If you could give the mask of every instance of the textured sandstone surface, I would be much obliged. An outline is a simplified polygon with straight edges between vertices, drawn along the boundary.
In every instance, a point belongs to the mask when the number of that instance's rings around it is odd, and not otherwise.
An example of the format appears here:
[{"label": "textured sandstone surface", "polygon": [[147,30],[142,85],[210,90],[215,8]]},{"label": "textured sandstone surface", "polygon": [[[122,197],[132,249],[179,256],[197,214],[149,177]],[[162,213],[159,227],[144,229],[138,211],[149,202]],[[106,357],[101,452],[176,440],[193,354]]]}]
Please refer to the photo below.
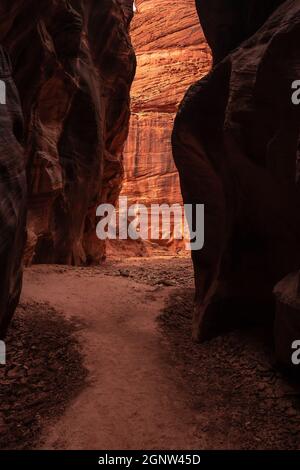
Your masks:
[{"label": "textured sandstone surface", "polygon": [[197,79],[201,78],[210,69],[211,57],[209,49],[199,26],[194,0],[184,2],[177,0],[136,0],[137,11],[131,24],[131,35],[137,58],[137,71],[131,92],[132,102],[132,112],[129,135],[124,154],[125,176],[122,193],[129,198],[130,203],[138,202],[146,204],[157,203],[182,203],[178,175],[172,158],[171,143],[171,135],[175,113],[187,87]]},{"label": "textured sandstone surface", "polygon": [[[206,241],[204,250],[193,253],[197,292],[197,305],[194,318],[194,335],[203,340],[213,327],[214,303],[207,308],[218,287],[218,295],[231,299],[247,299],[249,307],[257,300],[270,300],[274,284],[288,273],[300,268],[300,196],[299,187],[296,183],[296,166],[300,129],[300,107],[292,104],[292,82],[300,77],[300,60],[298,48],[300,36],[300,5],[298,0],[288,0],[276,9],[278,1],[268,2],[269,12],[275,10],[264,24],[258,22],[256,14],[258,2],[248,2],[253,8],[246,27],[238,15],[233,23],[242,29],[242,39],[249,36],[247,28],[262,26],[257,32],[233,51],[206,77],[191,87],[185,96],[176,120],[173,137],[173,153],[180,174],[184,201],[195,203],[204,203],[206,207],[205,229]],[[199,0],[198,9],[210,42],[214,47],[214,39],[219,37],[213,6],[222,4],[221,0],[214,2]],[[227,52],[212,49],[216,62]],[[229,41],[233,47],[239,46],[235,39]],[[230,4],[228,14],[231,18]]]},{"label": "textured sandstone surface", "polygon": [[[129,115],[129,93],[135,70],[136,61],[128,32],[133,7],[132,0],[44,0],[40,1],[2,0],[0,4],[0,42],[9,53],[12,65],[12,78],[7,54],[0,51],[0,80],[5,80],[7,91],[7,106],[0,104],[0,193],[1,198],[0,211],[0,337],[4,334],[18,301],[22,283],[22,260],[26,235],[26,208],[27,212],[27,245],[25,251],[25,262],[78,264],[98,261],[104,256],[105,246],[96,238],[95,229],[96,206],[101,202],[115,202],[120,190],[123,173],[123,148],[128,133]],[[27,166],[27,186],[25,172]]]},{"label": "textured sandstone surface", "polygon": [[25,146],[27,162],[29,187],[28,238],[25,258],[27,262],[49,262],[78,264],[97,261],[103,256],[104,248],[95,235],[95,208],[101,202],[114,202],[120,189],[123,172],[122,158],[124,143],[127,137],[129,117],[129,92],[135,69],[135,58],[128,33],[128,29],[132,14],[132,0],[56,0],[30,1],[1,1],[0,10],[0,39],[9,52],[13,63],[14,76],[21,99],[25,122]]},{"label": "textured sandstone surface", "polygon": [[0,338],[5,334],[8,324],[18,302],[21,288],[22,276],[21,262],[25,240],[26,210],[26,184],[24,152],[21,146],[22,128],[23,124],[21,108],[17,91],[11,76],[11,69],[8,58],[1,47],[0,49],[0,76],[1,84],[5,83],[5,101],[1,97],[0,112],[0,230]]}]

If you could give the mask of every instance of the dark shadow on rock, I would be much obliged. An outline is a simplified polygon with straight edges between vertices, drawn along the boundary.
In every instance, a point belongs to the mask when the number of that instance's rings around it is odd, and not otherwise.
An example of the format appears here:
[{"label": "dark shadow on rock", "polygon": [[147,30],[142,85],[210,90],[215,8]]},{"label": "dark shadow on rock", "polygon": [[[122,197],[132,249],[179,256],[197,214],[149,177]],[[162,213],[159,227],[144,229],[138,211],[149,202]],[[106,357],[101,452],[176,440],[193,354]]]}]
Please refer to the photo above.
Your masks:
[{"label": "dark shadow on rock", "polygon": [[39,442],[43,428],[53,420],[58,418],[64,411],[69,403],[81,390],[86,384],[87,371],[84,366],[79,344],[74,333],[83,325],[64,319],[62,315],[46,304],[42,303],[26,303],[19,306],[7,334],[6,343],[7,356],[6,365],[0,366],[0,449],[32,449]]},{"label": "dark shadow on rock", "polygon": [[[300,426],[300,390],[299,383],[278,369],[275,359],[271,325],[256,326],[252,324],[237,327],[201,344],[191,341],[191,327],[193,304],[193,289],[175,291],[170,297],[169,302],[158,321],[163,340],[169,351],[169,357],[181,375],[195,413],[195,435],[203,436],[203,432],[214,436],[214,442],[219,448],[230,449],[247,449],[266,450],[270,449],[295,450],[299,448]],[[244,309],[240,308],[240,320],[244,321]],[[197,429],[197,415],[202,425]],[[232,313],[226,309],[227,319]]]}]

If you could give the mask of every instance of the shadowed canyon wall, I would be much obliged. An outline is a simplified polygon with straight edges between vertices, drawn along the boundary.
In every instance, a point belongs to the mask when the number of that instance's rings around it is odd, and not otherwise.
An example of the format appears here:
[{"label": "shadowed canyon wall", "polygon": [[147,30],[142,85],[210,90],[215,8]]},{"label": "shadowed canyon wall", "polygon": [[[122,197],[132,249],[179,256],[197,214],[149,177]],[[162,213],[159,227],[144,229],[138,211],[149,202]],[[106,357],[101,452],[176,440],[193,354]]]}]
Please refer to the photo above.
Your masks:
[{"label": "shadowed canyon wall", "polygon": [[216,0],[196,0],[202,26],[213,51],[215,67],[209,75],[192,86],[185,96],[176,119],[173,135],[173,155],[179,171],[184,202],[205,204],[205,248],[201,251],[193,252],[196,286],[196,306],[194,318],[194,337],[205,340],[221,326],[219,322],[228,323],[226,316],[236,304],[240,315],[248,307],[252,316],[256,313],[255,303],[271,302],[273,287],[283,276],[300,268],[300,194],[296,176],[296,162],[299,149],[300,127],[300,107],[292,103],[292,82],[300,78],[300,57],[298,48],[300,37],[300,4],[298,0],[260,2],[255,0],[239,2]]},{"label": "shadowed canyon wall", "polygon": [[[10,55],[17,92],[1,61],[0,73],[7,83],[9,105],[0,109],[1,129],[1,175],[0,179],[1,201],[0,215],[1,221],[0,253],[1,281],[0,309],[0,330],[2,335],[19,298],[22,274],[21,260],[25,238],[25,205],[28,205],[26,262],[79,264],[99,261],[103,257],[105,247],[96,237],[96,208],[100,202],[115,202],[119,193],[123,176],[123,148],[127,137],[130,113],[129,92],[134,75],[136,62],[128,32],[133,10],[132,0],[2,0],[0,4],[0,42]],[[25,164],[27,169],[28,199],[25,200]]]},{"label": "shadowed canyon wall", "polygon": [[[129,197],[129,204],[139,202],[148,206],[152,203],[182,203],[177,170],[172,159],[171,138],[173,122],[178,106],[188,86],[208,72],[211,64],[211,54],[199,25],[194,0],[183,1],[177,0],[136,0],[137,11],[131,24],[131,37],[137,57],[137,71],[131,92],[132,110],[129,136],[124,155],[125,178],[121,195]],[[144,246],[141,252],[145,252]]]},{"label": "shadowed canyon wall", "polygon": [[127,137],[129,118],[129,93],[135,70],[135,57],[128,33],[129,24],[132,16],[132,0],[65,0],[58,2],[54,0],[32,1],[1,1],[1,41],[10,54],[13,65],[14,77],[21,99],[25,122],[25,146],[28,174],[29,205],[28,210],[28,240],[26,252],[26,262],[48,262],[81,264],[98,261],[103,256],[104,246],[95,236],[95,209],[100,202],[114,202],[120,189],[123,174],[122,157],[124,143]]},{"label": "shadowed canyon wall", "polygon": [[22,113],[17,91],[11,76],[11,68],[9,58],[0,46],[0,76],[1,84],[5,82],[5,98],[0,105],[0,229],[0,338],[3,336],[18,302],[21,288],[22,278],[21,266],[26,234],[26,182],[24,152],[21,143],[22,125]]}]

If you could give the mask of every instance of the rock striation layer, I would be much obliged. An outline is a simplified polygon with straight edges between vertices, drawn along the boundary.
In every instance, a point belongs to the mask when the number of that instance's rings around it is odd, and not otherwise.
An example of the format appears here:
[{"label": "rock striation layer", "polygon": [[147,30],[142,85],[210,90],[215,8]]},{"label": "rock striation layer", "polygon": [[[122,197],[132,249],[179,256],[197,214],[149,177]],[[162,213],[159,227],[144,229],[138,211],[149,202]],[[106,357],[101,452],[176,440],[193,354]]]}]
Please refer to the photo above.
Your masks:
[{"label": "rock striation layer", "polygon": [[131,24],[131,34],[133,45],[137,55],[137,72],[131,92],[132,104],[132,111],[129,135],[124,154],[125,176],[122,194],[128,197],[130,203],[140,202],[148,206],[152,203],[182,203],[177,170],[173,162],[171,146],[171,136],[175,114],[186,89],[191,83],[200,78],[209,70],[211,62],[211,54],[199,25],[194,0],[183,2],[179,0],[136,0],[137,11]]},{"label": "rock striation layer", "polygon": [[28,210],[28,240],[25,257],[27,263],[56,263],[77,264],[95,262],[101,259],[104,253],[104,246],[95,236],[95,214],[97,205],[101,202],[114,202],[120,190],[123,175],[122,154],[128,131],[129,117],[129,93],[135,70],[135,57],[128,33],[133,4],[131,0],[75,0],[9,1],[3,0],[0,6],[0,39],[10,54],[13,63],[14,77],[21,99],[25,122],[25,148],[28,172],[29,197]]},{"label": "rock striation layer", "polygon": [[4,50],[0,47],[0,82],[1,92],[0,115],[0,230],[0,339],[4,336],[8,325],[19,299],[22,280],[22,271],[21,264],[25,240],[26,212],[26,182],[24,152],[21,145],[23,122],[21,108],[17,91],[11,76],[11,69],[10,62]]},{"label": "rock striation layer", "polygon": [[[233,10],[233,2],[198,0],[197,5],[203,27],[213,51],[215,66],[212,72],[189,89],[182,103],[176,119],[173,135],[173,155],[180,174],[183,197],[186,203],[205,203],[205,246],[203,250],[193,252],[196,287],[196,306],[194,318],[194,337],[205,340],[215,329],[217,315],[229,312],[236,304],[240,314],[247,307],[255,314],[254,301],[261,303],[270,301],[274,284],[288,273],[300,269],[300,192],[296,180],[296,162],[299,149],[300,127],[300,107],[292,103],[292,82],[300,78],[300,58],[298,46],[300,37],[300,4],[298,0],[260,2],[256,1],[240,2],[239,10]],[[222,9],[222,20],[215,14]]]},{"label": "rock striation layer", "polygon": [[30,263],[57,263],[76,264],[96,262],[104,256],[105,245],[96,238],[96,207],[101,202],[115,202],[119,193],[123,176],[123,150],[128,131],[130,113],[129,106],[129,91],[135,72],[136,60],[128,32],[133,10],[132,0],[3,0],[0,4],[0,42],[10,54],[12,69],[6,52],[0,50],[0,79],[6,83],[7,105],[0,104],[0,191],[1,195],[0,214],[0,337],[4,335],[19,299],[22,276],[22,260],[26,235],[26,209],[28,208],[25,262]]}]

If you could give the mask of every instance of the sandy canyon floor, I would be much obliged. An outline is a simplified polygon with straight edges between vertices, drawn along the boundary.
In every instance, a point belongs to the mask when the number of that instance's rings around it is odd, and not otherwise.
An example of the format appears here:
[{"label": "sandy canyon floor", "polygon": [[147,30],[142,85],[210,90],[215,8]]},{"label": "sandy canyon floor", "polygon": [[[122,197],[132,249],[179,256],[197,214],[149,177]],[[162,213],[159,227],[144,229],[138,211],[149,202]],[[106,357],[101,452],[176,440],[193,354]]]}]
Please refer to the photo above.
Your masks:
[{"label": "sandy canyon floor", "polygon": [[0,367],[0,448],[80,449],[295,449],[300,447],[300,393],[298,385],[288,380],[274,365],[270,330],[256,327],[231,331],[202,345],[194,344],[189,336],[193,296],[193,275],[190,259],[175,257],[112,259],[99,267],[81,268],[41,265],[26,269],[22,298],[7,339],[8,360],[6,367]]}]

